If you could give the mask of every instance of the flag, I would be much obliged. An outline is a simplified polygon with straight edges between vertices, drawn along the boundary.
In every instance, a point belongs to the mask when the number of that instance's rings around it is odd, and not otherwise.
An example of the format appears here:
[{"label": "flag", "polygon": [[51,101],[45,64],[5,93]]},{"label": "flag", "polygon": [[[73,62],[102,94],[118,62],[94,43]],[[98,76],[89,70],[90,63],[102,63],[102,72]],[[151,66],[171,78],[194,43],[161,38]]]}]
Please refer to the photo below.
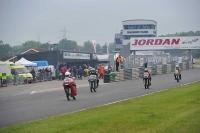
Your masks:
[{"label": "flag", "polygon": [[96,45],[97,45],[95,40],[92,40],[93,45],[94,49],[95,54],[96,52]]}]

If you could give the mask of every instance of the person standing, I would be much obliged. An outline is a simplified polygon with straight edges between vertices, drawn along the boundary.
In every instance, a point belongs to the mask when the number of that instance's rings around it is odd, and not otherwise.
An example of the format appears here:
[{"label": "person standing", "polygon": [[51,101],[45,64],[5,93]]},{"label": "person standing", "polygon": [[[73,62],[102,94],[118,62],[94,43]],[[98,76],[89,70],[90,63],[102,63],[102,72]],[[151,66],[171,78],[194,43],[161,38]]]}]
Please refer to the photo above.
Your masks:
[{"label": "person standing", "polygon": [[64,80],[65,76],[65,73],[67,70],[65,66],[64,65],[61,69],[62,76],[62,80]]},{"label": "person standing", "polygon": [[78,70],[78,79],[81,79],[82,81],[82,67],[80,66]]},{"label": "person standing", "polygon": [[148,63],[146,61],[144,64],[145,69],[146,68],[147,68]]},{"label": "person standing", "polygon": [[120,72],[119,71],[119,63],[122,62],[122,57],[119,55],[116,59],[115,63],[116,61],[116,71]]}]

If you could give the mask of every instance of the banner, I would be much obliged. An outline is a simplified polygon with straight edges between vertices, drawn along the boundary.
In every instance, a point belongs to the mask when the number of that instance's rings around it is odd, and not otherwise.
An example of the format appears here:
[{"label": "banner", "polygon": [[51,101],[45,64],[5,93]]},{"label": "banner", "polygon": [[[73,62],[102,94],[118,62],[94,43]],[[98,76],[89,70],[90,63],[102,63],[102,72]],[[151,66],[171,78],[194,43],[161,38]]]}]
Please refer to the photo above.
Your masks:
[{"label": "banner", "polygon": [[66,59],[86,59],[90,60],[90,54],[76,53],[63,52],[63,58]]},{"label": "banner", "polygon": [[142,38],[130,38],[130,50],[155,50],[172,49],[200,49],[200,36],[188,36],[186,37],[160,37]]},{"label": "banner", "polygon": [[95,54],[96,52],[96,45],[97,45],[95,40],[92,40],[93,45],[94,49]]}]

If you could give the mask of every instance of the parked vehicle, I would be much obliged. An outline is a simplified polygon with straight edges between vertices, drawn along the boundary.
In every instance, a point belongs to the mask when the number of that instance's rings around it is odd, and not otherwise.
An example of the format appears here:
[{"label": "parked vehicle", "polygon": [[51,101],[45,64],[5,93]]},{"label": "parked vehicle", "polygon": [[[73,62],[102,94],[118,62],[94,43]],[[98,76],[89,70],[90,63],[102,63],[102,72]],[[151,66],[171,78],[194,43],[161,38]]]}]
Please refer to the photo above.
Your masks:
[{"label": "parked vehicle", "polygon": [[88,78],[89,85],[91,93],[92,92],[94,92],[92,91],[96,92],[97,86],[97,79],[96,75],[90,75]]},{"label": "parked vehicle", "polygon": [[6,80],[10,78],[12,79],[15,72],[16,72],[18,77],[22,77],[25,84],[26,83],[32,83],[33,81],[33,77],[31,73],[29,73],[29,72],[24,65],[18,63],[14,63],[7,61],[6,62],[0,61],[0,76],[2,79],[3,83],[6,83]]}]

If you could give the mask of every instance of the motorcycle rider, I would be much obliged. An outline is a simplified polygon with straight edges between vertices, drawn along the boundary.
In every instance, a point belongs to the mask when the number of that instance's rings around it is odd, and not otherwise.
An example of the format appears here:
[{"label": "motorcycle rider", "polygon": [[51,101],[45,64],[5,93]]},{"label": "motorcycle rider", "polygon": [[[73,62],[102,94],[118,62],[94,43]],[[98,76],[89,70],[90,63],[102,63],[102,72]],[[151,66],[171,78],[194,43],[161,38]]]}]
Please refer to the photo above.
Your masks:
[{"label": "motorcycle rider", "polygon": [[[181,79],[181,68],[180,70],[179,65],[176,65],[175,70],[175,71],[178,70],[179,76],[180,81]],[[176,74],[174,72],[174,77],[176,81]]]},{"label": "motorcycle rider", "polygon": [[65,78],[63,83],[64,91],[66,89],[65,82],[66,81],[68,81],[72,83],[73,84],[69,84],[69,85],[71,89],[71,97],[75,97],[73,96],[77,95],[77,91],[76,84],[70,72],[66,71],[68,72],[65,72]]},{"label": "motorcycle rider", "polygon": [[146,78],[150,79],[149,80],[149,85],[151,85],[151,73],[147,70],[149,69],[145,68],[142,76],[144,82],[145,77]]},{"label": "motorcycle rider", "polygon": [[97,86],[98,88],[99,84],[98,72],[93,68],[92,67],[89,73],[89,77],[91,75],[96,75],[97,81]]}]

